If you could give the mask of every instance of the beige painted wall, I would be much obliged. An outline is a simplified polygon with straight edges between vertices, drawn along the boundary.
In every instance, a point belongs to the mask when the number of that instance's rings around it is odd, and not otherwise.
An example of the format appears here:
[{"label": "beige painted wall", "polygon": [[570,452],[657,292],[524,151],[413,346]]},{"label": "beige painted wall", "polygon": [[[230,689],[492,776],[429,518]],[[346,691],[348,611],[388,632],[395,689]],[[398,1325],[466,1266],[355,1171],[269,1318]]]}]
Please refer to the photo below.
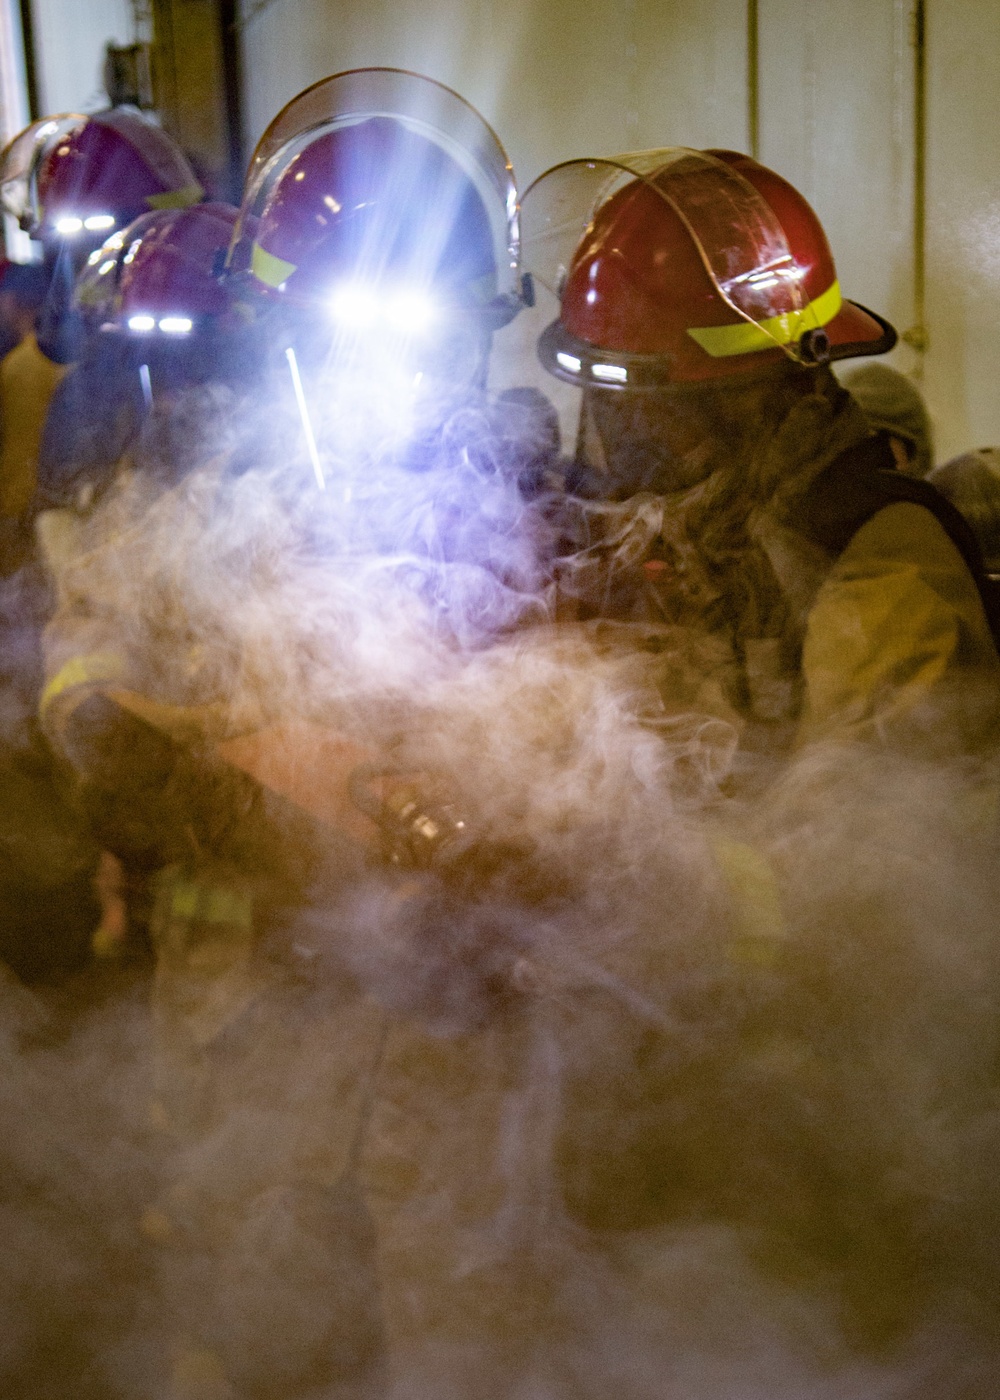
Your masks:
[{"label": "beige painted wall", "polygon": [[133,11],[129,0],[31,0],[38,70],[39,104],[41,112],[89,111],[107,105],[107,97],[103,89],[102,71],[105,45],[110,40],[120,44],[131,43],[134,37]]},{"label": "beige painted wall", "polygon": [[927,391],[942,428],[943,444],[953,448],[1000,443],[1000,142],[997,135],[996,103],[1000,87],[1000,4],[992,0],[943,0],[933,7],[929,40],[934,58],[929,77],[928,226],[928,323],[932,343],[927,359]]},{"label": "beige painted wall", "polygon": [[[452,85],[478,107],[502,136],[523,185],[557,159],[663,144],[748,146],[746,0],[386,0],[272,0],[243,28],[247,129],[255,139],[280,106],[308,83],[347,67],[383,64],[413,68]],[[760,156],[804,189],[828,229],[845,292],[890,316],[902,333],[914,323],[912,215],[913,55],[910,39],[912,0],[760,0]],[[1000,144],[993,135],[993,106],[1000,83],[1000,2],[996,0],[928,0],[927,319],[931,348],[923,355],[902,343],[891,359],[899,369],[920,375],[936,425],[941,459],[972,445],[1000,440]]]},{"label": "beige painted wall", "polygon": [[744,0],[533,0],[273,0],[244,28],[247,130],[254,140],[281,105],[308,83],[341,69],[379,64],[411,68],[456,88],[495,125],[524,183],[558,160],[587,151],[605,153],[657,143],[746,144]]},{"label": "beige painted wall", "polygon": [[[914,90],[910,0],[761,0],[761,157],[798,184],[814,204],[826,225],[845,293],[887,314],[902,334],[915,324],[913,268],[913,128]],[[919,378],[936,424],[939,461],[971,446],[1000,442],[1000,145],[995,137],[994,96],[1000,88],[1000,4],[993,0],[927,0],[927,64],[926,355],[901,343],[887,362]]]}]

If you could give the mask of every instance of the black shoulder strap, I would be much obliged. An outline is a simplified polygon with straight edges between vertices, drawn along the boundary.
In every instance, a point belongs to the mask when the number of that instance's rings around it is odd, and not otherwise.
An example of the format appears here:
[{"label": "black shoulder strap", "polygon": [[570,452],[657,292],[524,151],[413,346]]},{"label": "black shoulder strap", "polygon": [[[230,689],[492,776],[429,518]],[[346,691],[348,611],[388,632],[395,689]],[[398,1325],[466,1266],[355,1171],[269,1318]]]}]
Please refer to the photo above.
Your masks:
[{"label": "black shoulder strap", "polygon": [[887,435],[879,431],[841,455],[816,480],[796,508],[794,528],[836,557],[843,553],[859,529],[878,512],[889,505],[906,502],[924,507],[936,518],[962,556],[979,591],[995,643],[1000,651],[1000,581],[987,574],[975,532],[956,507],[927,482],[898,472]]}]

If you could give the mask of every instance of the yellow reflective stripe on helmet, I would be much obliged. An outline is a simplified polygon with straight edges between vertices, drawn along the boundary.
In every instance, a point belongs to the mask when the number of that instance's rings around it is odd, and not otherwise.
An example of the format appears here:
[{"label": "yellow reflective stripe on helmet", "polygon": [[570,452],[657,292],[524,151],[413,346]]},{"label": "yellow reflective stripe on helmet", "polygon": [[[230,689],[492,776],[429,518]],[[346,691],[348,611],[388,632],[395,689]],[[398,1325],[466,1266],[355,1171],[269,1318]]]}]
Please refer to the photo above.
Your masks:
[{"label": "yellow reflective stripe on helmet", "polygon": [[121,658],[111,653],[94,653],[89,655],[79,656],[70,659],[45,686],[39,702],[39,714],[43,722],[55,699],[68,691],[83,686],[91,686],[121,680],[124,674],[124,666]]},{"label": "yellow reflective stripe on helmet", "polygon": [[163,210],[188,207],[199,202],[204,194],[204,189],[200,185],[196,184],[178,189],[147,196],[145,201],[151,210]]},{"label": "yellow reflective stripe on helmet", "polygon": [[766,319],[758,323],[746,322],[720,326],[689,328],[687,332],[711,357],[719,358],[755,352],[789,344],[798,339],[805,330],[819,328],[829,323],[841,310],[842,300],[839,282],[835,281],[828,290],[812,301],[800,311],[786,313]]},{"label": "yellow reflective stripe on helmet", "polygon": [[286,282],[289,276],[296,271],[297,265],[282,259],[270,253],[255,241],[252,246],[251,269],[253,276],[266,285],[277,289]]}]

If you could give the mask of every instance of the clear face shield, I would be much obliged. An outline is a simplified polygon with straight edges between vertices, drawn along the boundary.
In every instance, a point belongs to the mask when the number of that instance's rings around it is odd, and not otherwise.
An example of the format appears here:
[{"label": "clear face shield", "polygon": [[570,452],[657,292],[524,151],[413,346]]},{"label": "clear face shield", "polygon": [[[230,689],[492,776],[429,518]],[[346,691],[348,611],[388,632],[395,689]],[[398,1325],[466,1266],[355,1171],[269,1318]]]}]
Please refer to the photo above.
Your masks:
[{"label": "clear face shield", "polygon": [[11,141],[0,156],[0,206],[15,219],[23,230],[34,238],[40,233],[44,213],[39,204],[37,180],[39,170],[45,155],[58,139],[73,130],[86,119],[80,114],[63,114],[34,122]]},{"label": "clear face shield", "polygon": [[497,136],[475,109],[451,89],[413,72],[386,68],[350,70],[321,81],[297,96],[280,112],[262,136],[250,162],[240,214],[227,263],[231,275],[245,274],[251,266],[254,227],[276,182],[294,157],[320,135],[379,117],[391,118],[441,148],[460,168],[478,191],[490,221],[498,283],[495,309],[498,319],[516,312],[520,295],[520,243],[518,198],[511,164]]},{"label": "clear face shield", "polygon": [[[495,134],[479,114],[452,90],[420,75],[396,69],[362,69],[335,75],[302,92],[281,112],[261,138],[250,164],[242,207],[226,263],[236,296],[265,314],[282,345],[318,481],[323,474],[324,443],[335,441],[340,451],[388,452],[432,429],[463,396],[483,386],[492,332],[512,319],[521,306],[519,210],[511,165]],[[432,275],[421,272],[435,260],[420,249],[390,268],[363,247],[348,267],[331,266],[328,283],[312,274],[307,296],[272,282],[268,295],[261,295],[260,268],[270,278],[273,263],[255,242],[262,215],[289,166],[319,138],[375,119],[387,119],[439,150],[472,189],[485,212],[493,273],[476,306],[454,304]],[[440,240],[446,242],[448,210],[443,210]],[[413,195],[400,200],[400,225]]]}]

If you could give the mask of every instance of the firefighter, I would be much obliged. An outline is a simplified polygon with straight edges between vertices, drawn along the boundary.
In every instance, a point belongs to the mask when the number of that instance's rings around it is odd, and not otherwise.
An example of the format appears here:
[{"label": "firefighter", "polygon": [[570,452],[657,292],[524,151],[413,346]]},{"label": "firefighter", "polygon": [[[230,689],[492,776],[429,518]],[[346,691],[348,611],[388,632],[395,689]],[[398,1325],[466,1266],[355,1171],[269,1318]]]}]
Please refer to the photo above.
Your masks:
[{"label": "firefighter", "polygon": [[[910,794],[902,775],[962,772],[963,800],[947,811],[973,850],[990,846],[979,822],[1000,720],[1000,671],[981,559],[967,526],[931,488],[898,472],[891,447],[832,376],[831,361],[888,352],[896,337],[884,319],[844,298],[821,225],[804,198],[781,177],[743,154],[671,149],[556,166],[523,196],[525,265],[555,299],[556,314],[538,342],[543,366],[580,391],[578,442],[553,508],[564,541],[552,568],[556,615],[612,653],[628,651],[643,662],[646,721],[669,739],[694,734],[695,761],[678,772],[704,821],[717,871],[732,893],[725,983],[741,988],[718,1021],[706,1014],[706,1050],[684,1065],[637,1031],[630,1049],[597,1014],[567,1092],[564,1198],[575,1217],[597,1228],[628,1230],[666,1220],[719,1217],[748,1227],[768,1268],[830,1271],[854,1339],[876,1347],[912,1323],[927,1276],[920,1193],[907,1191],[888,1077],[873,1052],[863,1101],[886,1106],[861,1129],[846,1127],[854,1036],[869,1034],[849,1013],[902,948],[918,969],[923,952],[910,938],[898,853],[873,830],[836,848],[837,867],[816,863],[806,898],[796,882],[818,857],[812,841],[841,803],[892,801],[876,789]],[[851,1130],[865,1136],[866,1163],[851,1157]],[[823,1070],[823,1044],[840,1046],[841,1057]]]},{"label": "firefighter", "polygon": [[[287,382],[297,382],[303,435],[317,472],[350,473],[354,482],[396,466],[425,470],[433,466],[444,429],[465,409],[484,413],[480,436],[505,438],[504,471],[530,484],[551,452],[552,420],[546,403],[521,392],[491,402],[485,397],[492,340],[524,304],[517,269],[517,215],[508,167],[492,132],[476,125],[464,103],[444,88],[419,93],[402,114],[373,110],[367,90],[397,82],[391,71],[361,70],[334,90],[350,115],[330,120],[317,89],[317,128],[297,133],[292,125],[308,113],[305,96],[274,122],[251,161],[240,224],[228,260],[228,279],[267,339],[278,347]],[[439,146],[421,128],[454,128],[454,138]],[[316,451],[330,458],[325,469],[316,461]]]},{"label": "firefighter", "polygon": [[103,859],[61,768],[55,765],[33,718],[42,679],[39,634],[49,601],[41,571],[31,557],[30,505],[34,490],[37,452],[49,401],[77,349],[67,300],[72,280],[84,257],[118,225],[156,202],[189,202],[201,195],[185,160],[172,141],[136,113],[114,112],[89,117],[71,116],[37,121],[13,140],[0,159],[3,204],[43,246],[43,265],[20,275],[43,280],[45,290],[34,325],[0,363],[0,513],[3,535],[3,751],[0,760],[10,819],[2,843],[4,921],[3,956],[27,980],[51,980],[79,968],[87,958],[91,938],[107,907],[116,921],[119,902],[108,892]]},{"label": "firefighter", "polygon": [[[238,212],[225,204],[203,204],[147,213],[114,235],[91,256],[79,280],[73,310],[85,332],[84,351],[53,399],[42,447],[35,504],[37,542],[53,586],[55,610],[46,631],[47,674],[57,682],[44,695],[43,721],[58,707],[62,662],[67,659],[82,695],[91,679],[79,654],[81,629],[101,629],[70,597],[75,559],[89,548],[87,521],[105,498],[138,477],[146,505],[174,486],[199,457],[203,441],[235,410],[235,383],[249,391],[254,369],[246,346],[227,320],[230,306],[216,276]],[[94,952],[111,957],[142,946],[148,909],[148,878],[156,867],[134,821],[109,822],[107,807],[128,808],[133,774],[142,787],[142,766],[129,759],[127,735],[119,750],[108,734],[100,764],[81,774],[92,826],[117,854],[104,857],[117,863],[117,896],[94,936]],[[157,828],[155,802],[145,813],[145,823]],[[66,757],[60,733],[56,748]]]},{"label": "firefighter", "polygon": [[[559,314],[542,336],[538,350],[546,369],[582,389],[580,425],[566,508],[589,543],[560,572],[560,589],[579,616],[609,615],[664,631],[664,656],[687,630],[713,638],[716,694],[747,749],[779,753],[821,737],[928,736],[931,711],[946,709],[948,743],[973,747],[993,734],[998,661],[982,599],[980,560],[968,530],[934,491],[893,471],[894,456],[830,373],[830,361],[889,351],[896,335],[883,319],[843,298],[823,230],[809,206],[785,180],[747,157],[724,151],[667,151],[614,162],[573,162],[542,176],[525,196],[526,246],[539,250],[532,271],[559,296]],[[559,199],[577,216],[555,226]]]},{"label": "firefighter", "polygon": [[[183,394],[195,393],[211,384],[252,388],[253,361],[218,274],[239,211],[221,202],[146,213],[90,254],[75,289],[73,307],[84,333],[84,351],[52,399],[40,449],[36,510],[61,506],[89,511],[113,479],[115,470],[152,414],[155,428],[163,431]],[[194,460],[181,452],[169,466],[170,452],[161,447],[156,455],[165,485]],[[152,456],[151,442],[145,442],[146,455]]]},{"label": "firefighter", "polygon": [[81,326],[70,310],[74,280],[89,255],[114,232],[148,209],[182,206],[199,201],[202,191],[183,153],[166,134],[136,111],[125,109],[86,115],[64,115],[36,121],[10,143],[0,158],[0,186],[4,207],[42,247],[49,288],[34,331],[0,364],[0,390],[5,408],[2,450],[3,514],[7,518],[22,519],[33,497],[38,452],[50,398],[81,349]]},{"label": "firefighter", "polygon": [[[265,400],[246,419],[235,449],[202,464],[151,502],[139,477],[102,500],[84,525],[86,546],[63,573],[66,610],[50,630],[45,729],[97,798],[103,840],[124,854],[130,842],[158,874],[150,926],[156,958],[157,1124],[181,1154],[182,1168],[142,1224],[161,1249],[166,1293],[179,1344],[171,1375],[177,1396],[215,1385],[277,1395],[334,1382],[374,1384],[387,1363],[398,1382],[455,1354],[473,1368],[483,1342],[495,1360],[530,1345],[532,1296],[495,1220],[506,1191],[506,1103],[524,1089],[525,1027],[477,1026],[470,1010],[460,1018],[462,1033],[442,1042],[419,1017],[392,1016],[364,991],[328,928],[347,889],[368,883],[381,835],[349,775],[381,766],[405,697],[346,725],[336,699],[346,686],[327,658],[362,667],[364,648],[322,603],[360,573],[405,647],[407,624],[425,628],[453,654],[515,623],[535,601],[537,562],[522,527],[526,501],[554,450],[551,416],[529,394],[494,404],[485,393],[491,336],[519,310],[515,184],[497,138],[466,102],[435,82],[392,69],[337,75],[302,94],[271,123],[253,160],[225,276],[226,296],[242,305],[256,342],[277,353]],[[275,587],[297,567],[315,581],[323,628],[306,608],[272,612]],[[131,267],[89,270],[84,288],[119,278],[118,323],[153,314],[126,297]],[[257,560],[240,597],[226,591],[227,571]],[[440,1213],[435,1182],[442,1172],[457,1205]],[[226,522],[250,532],[239,550],[227,543]],[[318,901],[315,938],[301,907]],[[316,683],[316,666],[331,665],[329,691]],[[492,1256],[463,1269],[481,1245]]]}]

